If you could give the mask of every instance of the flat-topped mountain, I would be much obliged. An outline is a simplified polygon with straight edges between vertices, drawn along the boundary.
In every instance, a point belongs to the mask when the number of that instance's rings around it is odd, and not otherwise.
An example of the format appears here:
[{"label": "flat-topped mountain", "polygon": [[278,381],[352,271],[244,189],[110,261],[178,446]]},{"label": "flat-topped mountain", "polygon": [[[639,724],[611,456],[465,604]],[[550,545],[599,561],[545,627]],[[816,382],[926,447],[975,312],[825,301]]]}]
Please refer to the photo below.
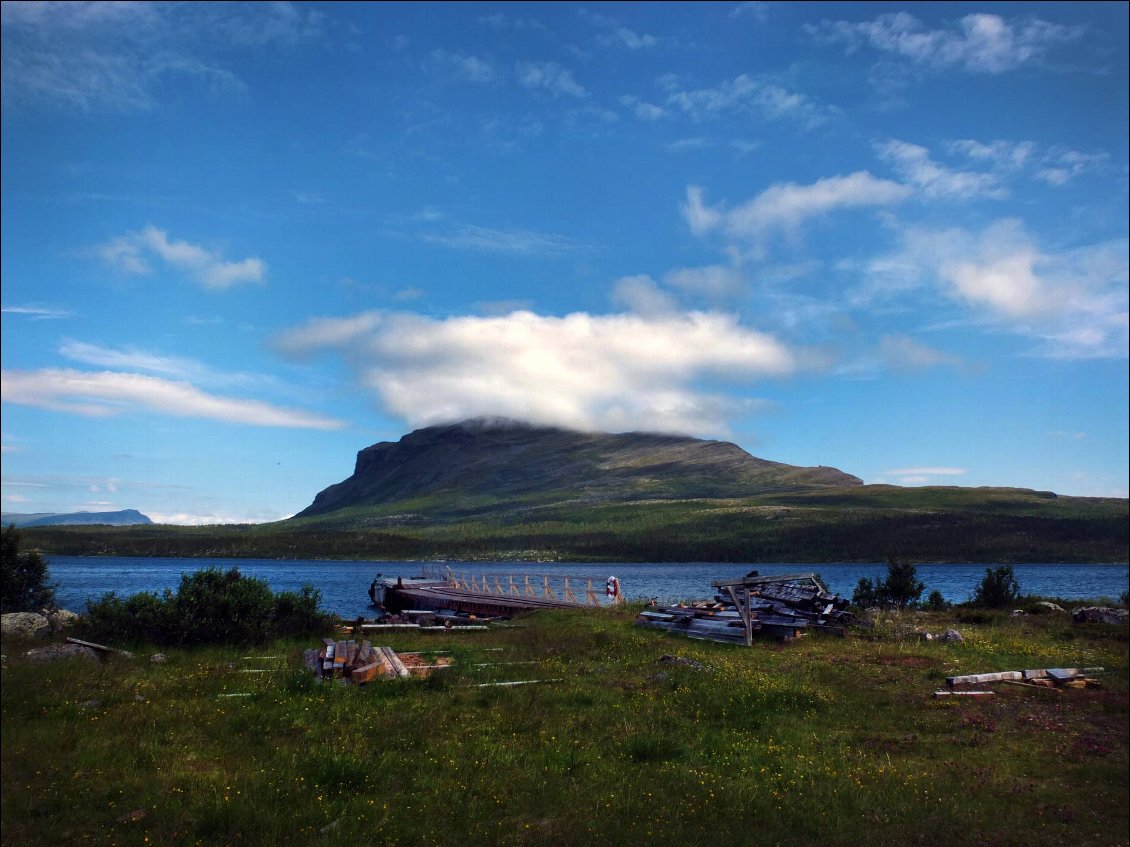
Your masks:
[{"label": "flat-topped mountain", "polygon": [[470,506],[476,501],[530,503],[583,499],[613,501],[745,497],[771,493],[803,492],[863,485],[862,480],[831,467],[799,467],[756,458],[732,443],[673,435],[635,432],[619,434],[581,432],[492,418],[418,429],[395,442],[381,442],[359,451],[353,476],[318,493],[313,503],[296,517],[324,515],[348,508],[425,500],[455,508]]},{"label": "flat-topped mountain", "polygon": [[0,517],[0,522],[5,526],[13,523],[18,527],[63,526],[91,526],[96,525],[119,526],[148,525],[153,523],[150,518],[134,509],[127,509],[118,511],[103,512],[41,513],[22,514],[18,513],[3,513]]}]

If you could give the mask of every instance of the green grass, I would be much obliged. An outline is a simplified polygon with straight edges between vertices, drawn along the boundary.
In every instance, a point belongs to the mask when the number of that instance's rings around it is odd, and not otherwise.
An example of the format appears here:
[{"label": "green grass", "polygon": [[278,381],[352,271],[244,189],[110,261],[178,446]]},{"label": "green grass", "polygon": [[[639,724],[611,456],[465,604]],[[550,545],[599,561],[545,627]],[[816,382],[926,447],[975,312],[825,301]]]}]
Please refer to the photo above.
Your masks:
[{"label": "green grass", "polygon": [[[2,690],[3,844],[112,844],[411,845],[420,844],[855,844],[996,845],[1125,844],[1127,839],[1128,653],[1126,628],[1071,625],[1062,614],[1015,619],[988,613],[980,624],[959,624],[955,613],[922,616],[917,623],[935,632],[954,624],[967,639],[961,644],[924,643],[904,635],[915,619],[910,614],[845,639],[809,637],[789,644],[758,642],[752,649],[695,641],[633,626],[634,610],[542,613],[515,621],[515,627],[459,636],[393,633],[379,639],[399,650],[451,650],[456,666],[434,678],[348,687],[317,683],[302,666],[303,643],[277,644],[268,649],[172,651],[166,664],[150,664],[145,653],[104,664],[27,665],[20,645],[7,644]],[[997,697],[983,701],[934,700],[931,695],[952,674],[1073,665],[1105,666],[1102,689],[1058,693],[996,685]],[[523,687],[478,687],[480,683],[519,679],[560,679]],[[666,654],[696,659],[703,669],[657,661]]]}]

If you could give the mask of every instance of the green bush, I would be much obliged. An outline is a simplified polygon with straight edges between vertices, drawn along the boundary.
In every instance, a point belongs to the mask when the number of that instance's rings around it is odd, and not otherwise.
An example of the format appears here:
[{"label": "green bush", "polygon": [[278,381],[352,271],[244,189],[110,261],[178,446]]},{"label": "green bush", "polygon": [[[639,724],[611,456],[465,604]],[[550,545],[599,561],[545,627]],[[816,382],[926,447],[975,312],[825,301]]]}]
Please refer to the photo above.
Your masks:
[{"label": "green bush", "polygon": [[275,631],[280,635],[299,637],[314,635],[324,631],[332,623],[332,616],[320,611],[321,593],[309,584],[302,586],[299,592],[280,592],[275,595],[272,618]]},{"label": "green bush", "polygon": [[917,579],[915,564],[908,562],[901,562],[892,557],[888,557],[888,574],[886,579],[874,583],[869,579],[861,577],[851,598],[854,605],[865,608],[872,606],[894,606],[900,608],[905,608],[916,603],[926,586]]},{"label": "green bush", "polygon": [[979,607],[993,609],[1006,608],[1015,604],[1020,596],[1020,587],[1011,565],[1004,565],[999,567],[986,569],[985,577],[975,590],[972,604]]},{"label": "green bush", "polygon": [[53,607],[55,602],[55,585],[49,583],[47,563],[37,551],[20,552],[20,534],[15,525],[11,524],[4,530],[0,543],[0,608],[5,613],[12,612],[37,611],[45,607]]},{"label": "green bush", "polygon": [[930,593],[924,606],[925,610],[933,612],[939,612],[947,610],[950,604],[946,602],[941,592],[933,589]]},{"label": "green bush", "polygon": [[210,568],[183,575],[176,593],[167,590],[160,596],[146,591],[123,599],[112,592],[95,601],[88,602],[86,612],[79,624],[81,632],[89,638],[178,646],[213,644],[247,645],[264,643],[275,637],[312,635],[325,630],[332,622],[332,616],[320,611],[320,593],[309,584],[297,592],[272,593],[264,580],[241,575],[237,569]]}]

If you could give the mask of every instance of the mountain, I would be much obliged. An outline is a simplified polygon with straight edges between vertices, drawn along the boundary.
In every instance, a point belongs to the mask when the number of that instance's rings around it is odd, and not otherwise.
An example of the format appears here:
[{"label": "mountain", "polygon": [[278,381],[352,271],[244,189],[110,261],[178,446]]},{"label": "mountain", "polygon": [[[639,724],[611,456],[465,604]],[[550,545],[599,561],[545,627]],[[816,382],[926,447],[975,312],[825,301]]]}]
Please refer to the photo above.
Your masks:
[{"label": "mountain", "polygon": [[133,508],[119,511],[105,512],[41,513],[24,514],[12,513],[0,513],[0,522],[5,526],[14,524],[18,527],[75,526],[105,525],[116,526],[148,525],[153,523],[151,519]]},{"label": "mountain", "polygon": [[512,506],[573,501],[610,502],[746,497],[775,493],[801,493],[863,485],[859,478],[830,467],[799,467],[756,458],[732,443],[653,433],[589,433],[495,418],[484,418],[416,430],[395,442],[381,442],[359,451],[353,476],[322,491],[297,518],[322,516],[348,509],[406,503],[425,511],[462,511],[504,504]]}]

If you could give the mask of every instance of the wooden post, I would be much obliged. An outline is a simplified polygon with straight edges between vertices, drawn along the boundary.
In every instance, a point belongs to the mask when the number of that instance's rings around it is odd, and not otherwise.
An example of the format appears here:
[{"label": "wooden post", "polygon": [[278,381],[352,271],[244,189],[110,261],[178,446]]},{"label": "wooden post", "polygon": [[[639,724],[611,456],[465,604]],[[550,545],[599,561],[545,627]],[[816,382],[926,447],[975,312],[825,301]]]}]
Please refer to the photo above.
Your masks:
[{"label": "wooden post", "polygon": [[509,594],[516,596],[520,594],[518,589],[513,575],[509,575]]},{"label": "wooden post", "polygon": [[590,605],[596,606],[600,605],[598,597],[593,587],[593,581],[591,577],[587,581],[586,597],[587,601]]},{"label": "wooden post", "polygon": [[525,584],[525,595],[532,597],[536,597],[536,593],[531,584],[529,575],[526,575],[524,580]]},{"label": "wooden post", "polygon": [[580,604],[579,600],[571,589],[568,576],[564,576],[564,585],[563,592],[566,600],[575,604]]}]

